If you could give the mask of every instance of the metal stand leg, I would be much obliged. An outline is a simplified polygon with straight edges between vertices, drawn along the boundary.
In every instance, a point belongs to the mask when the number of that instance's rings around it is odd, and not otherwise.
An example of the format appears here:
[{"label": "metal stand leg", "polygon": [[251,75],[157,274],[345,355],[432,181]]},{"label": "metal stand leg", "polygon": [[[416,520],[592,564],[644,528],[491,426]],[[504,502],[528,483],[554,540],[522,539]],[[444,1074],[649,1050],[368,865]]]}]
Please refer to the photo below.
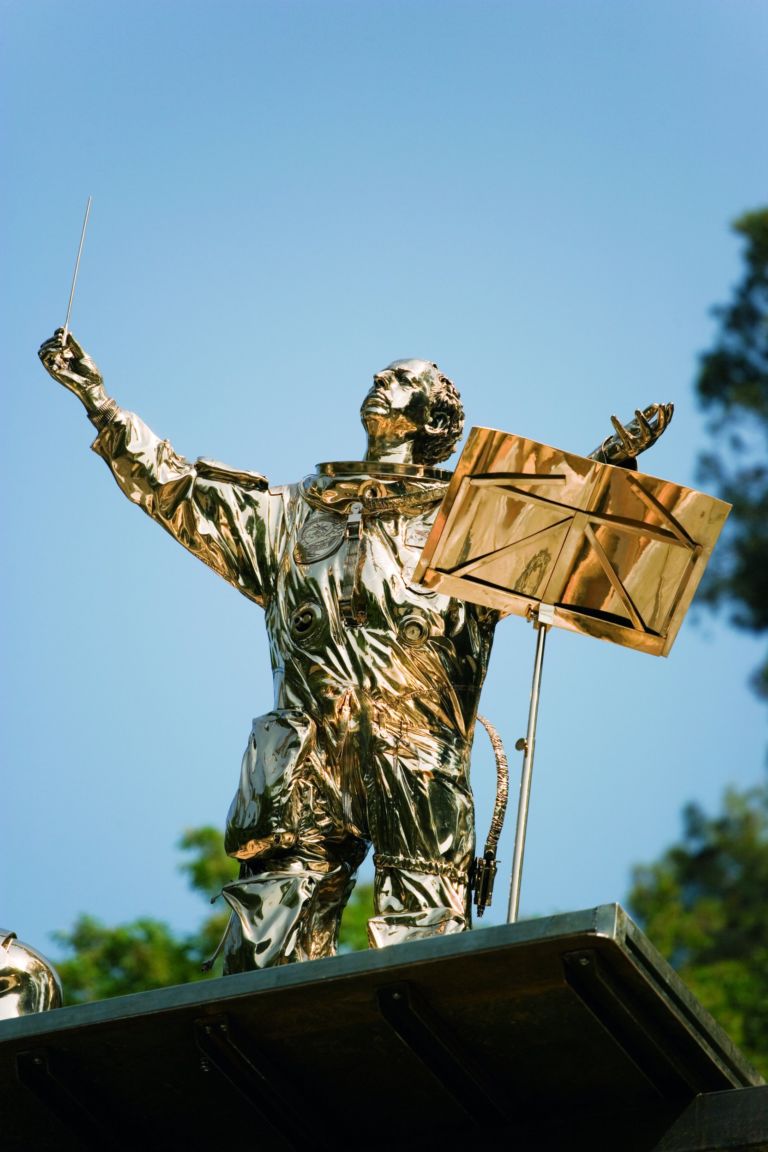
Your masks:
[{"label": "metal stand leg", "polygon": [[518,915],[527,824],[534,755],[537,718],[546,634],[554,619],[554,606],[541,604],[534,618],[534,626],[538,633],[526,738],[517,741],[515,747],[525,752],[521,777],[508,912],[508,923],[517,922]]}]

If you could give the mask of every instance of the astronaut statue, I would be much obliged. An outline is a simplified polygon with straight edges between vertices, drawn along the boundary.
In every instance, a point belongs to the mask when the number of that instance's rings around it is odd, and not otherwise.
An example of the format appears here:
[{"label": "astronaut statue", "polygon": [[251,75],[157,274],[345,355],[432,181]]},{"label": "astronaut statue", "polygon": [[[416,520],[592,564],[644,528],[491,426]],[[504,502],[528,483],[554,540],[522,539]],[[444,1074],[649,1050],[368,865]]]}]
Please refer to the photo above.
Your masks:
[{"label": "astronaut statue", "polygon": [[[373,947],[469,928],[469,876],[475,848],[468,761],[498,613],[421,588],[411,578],[451,474],[435,467],[452,454],[463,428],[463,413],[457,389],[432,362],[400,360],[376,375],[360,411],[368,439],[363,462],[322,464],[303,482],[270,489],[264,477],[201,459],[192,464],[106,394],[98,368],[69,333],[60,330],[39,349],[46,371],[80,398],[98,432],[93,448],[106,461],[123,492],[175,538],[265,611],[274,680],[274,707],[253,723],[225,833],[225,851],[240,861],[240,877],[222,892],[233,911],[224,945],[225,971],[234,972],[334,954],[340,919],[360,864],[373,844],[375,913],[368,926]],[[654,405],[606,440],[597,452],[611,463],[627,462],[657,439],[671,416],[671,406]]]}]

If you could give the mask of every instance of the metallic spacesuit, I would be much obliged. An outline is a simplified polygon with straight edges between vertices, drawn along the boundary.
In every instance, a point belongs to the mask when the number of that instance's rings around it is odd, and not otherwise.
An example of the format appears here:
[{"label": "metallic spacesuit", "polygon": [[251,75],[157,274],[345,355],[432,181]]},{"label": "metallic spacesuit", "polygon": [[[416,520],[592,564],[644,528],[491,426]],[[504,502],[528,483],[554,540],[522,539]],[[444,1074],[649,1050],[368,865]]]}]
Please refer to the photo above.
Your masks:
[{"label": "metallic spacesuit", "polygon": [[229,813],[224,846],[241,864],[241,878],[223,888],[233,912],[225,944],[225,971],[233,972],[334,954],[341,914],[370,843],[375,847],[375,915],[368,926],[372,946],[463,930],[469,926],[469,878],[474,848],[473,807],[469,781],[470,748],[497,615],[492,610],[444,596],[414,584],[411,578],[450,477],[432,466],[451,455],[464,419],[457,391],[431,362],[397,361],[377,375],[360,412],[369,437],[365,462],[319,465],[316,473],[298,484],[270,489],[263,477],[207,461],[189,462],[105,394],[98,369],[69,334],[58,332],[39,352],[48,372],[80,397],[99,431],[93,449],[105,459],[122,490],[182,544],[265,610],[275,688],[274,710],[256,719],[242,762],[240,785]]},{"label": "metallic spacesuit", "polygon": [[235,931],[226,951],[230,971],[333,952],[339,917],[369,843],[376,847],[375,917],[370,926],[372,943],[379,945],[418,935],[463,930],[467,925],[467,878],[474,844],[469,753],[479,696],[489,657],[495,614],[421,589],[408,582],[444,491],[444,481],[430,476],[371,475],[360,465],[324,468],[300,484],[265,490],[258,479],[182,459],[132,414],[119,412],[101,431],[93,447],[108,463],[121,489],[186,547],[265,610],[275,687],[274,711],[255,720],[226,830],[226,851],[247,863],[247,876],[225,893],[250,927],[247,943]]}]

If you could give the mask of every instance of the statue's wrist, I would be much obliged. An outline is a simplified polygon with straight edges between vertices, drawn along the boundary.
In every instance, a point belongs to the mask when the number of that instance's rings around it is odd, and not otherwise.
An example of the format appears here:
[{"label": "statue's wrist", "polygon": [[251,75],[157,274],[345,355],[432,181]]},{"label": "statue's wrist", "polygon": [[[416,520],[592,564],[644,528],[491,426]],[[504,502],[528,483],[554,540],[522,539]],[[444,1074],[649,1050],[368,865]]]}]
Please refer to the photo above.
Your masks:
[{"label": "statue's wrist", "polygon": [[98,384],[82,391],[80,398],[85,407],[89,419],[99,431],[112,421],[119,409],[116,401],[107,395],[102,385]]},{"label": "statue's wrist", "polygon": [[618,437],[611,436],[606,439],[597,451],[594,458],[599,462],[634,471],[639,470],[636,458],[630,454]]},{"label": "statue's wrist", "polygon": [[630,453],[620,438],[615,435],[611,435],[604,440],[599,450],[599,457],[603,462],[615,465],[622,465],[632,458]]}]

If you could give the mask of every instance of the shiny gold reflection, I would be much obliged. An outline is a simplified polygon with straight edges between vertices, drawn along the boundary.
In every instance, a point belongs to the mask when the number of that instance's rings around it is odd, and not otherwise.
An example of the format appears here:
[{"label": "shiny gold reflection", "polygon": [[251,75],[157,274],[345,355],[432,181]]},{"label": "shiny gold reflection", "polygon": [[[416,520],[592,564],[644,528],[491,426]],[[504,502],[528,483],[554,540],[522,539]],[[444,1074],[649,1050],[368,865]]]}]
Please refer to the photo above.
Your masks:
[{"label": "shiny gold reflection", "polygon": [[543,444],[490,429],[473,428],[414,575],[424,586],[510,614],[526,615],[540,602],[555,606],[554,624],[659,656],[669,653],[731,506],[726,503],[677,484],[570,454]]}]

